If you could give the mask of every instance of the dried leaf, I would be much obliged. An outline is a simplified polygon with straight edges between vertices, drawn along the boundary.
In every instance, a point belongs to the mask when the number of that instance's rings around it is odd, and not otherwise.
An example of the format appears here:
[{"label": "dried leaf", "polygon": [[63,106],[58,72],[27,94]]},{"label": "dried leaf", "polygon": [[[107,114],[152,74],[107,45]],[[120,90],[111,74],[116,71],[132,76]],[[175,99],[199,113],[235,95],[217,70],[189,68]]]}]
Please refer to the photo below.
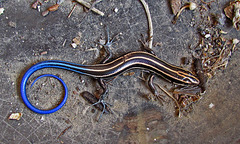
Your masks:
[{"label": "dried leaf", "polygon": [[173,14],[176,15],[181,8],[181,0],[171,0],[171,6]]},{"label": "dried leaf", "polygon": [[236,1],[238,2],[235,2],[234,7],[234,16],[232,22],[233,20],[233,24],[234,28],[236,28],[238,31],[240,28],[240,1]]},{"label": "dried leaf", "polygon": [[42,11],[42,16],[47,16],[49,13],[49,11],[47,10],[43,12]]},{"label": "dried leaf", "polygon": [[32,4],[31,8],[36,9],[37,9],[38,6],[43,4],[38,0],[36,1]]},{"label": "dried leaf", "polygon": [[228,18],[232,20],[234,28],[236,28],[238,31],[240,28],[240,1],[236,1],[234,2],[230,2],[230,5],[224,9],[225,14]]},{"label": "dried leaf", "polygon": [[48,8],[48,11],[56,11],[58,9],[59,5],[60,4],[56,4]]},{"label": "dried leaf", "polygon": [[3,13],[5,9],[4,8],[0,8],[0,15],[3,14]]},{"label": "dried leaf", "polygon": [[234,7],[231,2],[230,5],[224,9],[225,14],[228,18],[232,20],[233,18]]},{"label": "dried leaf", "polygon": [[75,37],[72,41],[77,45],[81,44],[80,43],[80,37]]},{"label": "dried leaf", "polygon": [[14,28],[18,27],[17,26],[16,22],[11,21],[7,24],[11,27]]},{"label": "dried leaf", "polygon": [[20,119],[22,115],[22,113],[12,113],[9,117],[8,119],[13,120],[20,120]]}]

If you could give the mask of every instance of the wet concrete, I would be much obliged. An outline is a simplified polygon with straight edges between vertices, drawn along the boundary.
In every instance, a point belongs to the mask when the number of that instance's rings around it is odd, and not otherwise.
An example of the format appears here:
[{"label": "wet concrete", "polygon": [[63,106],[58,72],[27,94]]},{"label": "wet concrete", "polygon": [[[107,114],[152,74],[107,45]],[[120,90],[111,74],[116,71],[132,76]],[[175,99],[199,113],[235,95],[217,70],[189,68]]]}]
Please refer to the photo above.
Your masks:
[{"label": "wet concrete", "polygon": [[[102,17],[90,11],[82,22],[84,14],[81,6],[77,6],[71,17],[66,18],[74,3],[67,0],[62,4],[56,12],[52,12],[46,17],[42,17],[38,11],[30,8],[34,1],[18,0],[2,1],[1,5],[5,8],[4,14],[0,15],[1,25],[0,30],[1,34],[0,53],[0,80],[1,84],[0,97],[0,143],[122,143],[240,143],[239,104],[240,99],[239,94],[239,49],[234,52],[226,69],[218,72],[207,84],[207,91],[200,101],[193,106],[193,111],[186,116],[179,118],[175,116],[174,102],[164,95],[165,102],[163,106],[158,102],[146,99],[150,92],[145,82],[140,79],[141,70],[131,70],[135,75],[127,76],[119,76],[109,84],[109,96],[107,101],[112,104],[113,114],[104,115],[100,122],[96,121],[100,113],[81,97],[81,92],[88,91],[94,93],[100,88],[95,79],[60,69],[48,69],[40,70],[31,77],[31,81],[38,76],[46,73],[57,74],[65,81],[69,89],[69,97],[63,108],[53,114],[45,115],[36,114],[28,109],[23,103],[20,96],[19,89],[21,78],[25,71],[36,62],[53,59],[62,60],[78,63],[91,64],[98,63],[103,57],[102,49],[95,45],[101,39],[105,39],[106,31],[105,25],[109,27],[111,36],[122,33],[113,45],[112,51],[114,58],[131,51],[141,50],[141,43],[137,40],[141,39],[141,34],[147,37],[147,20],[143,7],[139,1],[128,0],[116,1],[103,1],[95,6],[106,14]],[[173,16],[168,1],[148,1],[153,21],[154,35],[154,44],[160,43],[153,48],[158,57],[172,64],[179,65],[182,57],[191,57],[192,52],[189,48],[197,45],[199,41],[198,27],[203,24],[202,12],[198,9],[194,11],[185,10],[175,26],[171,23]],[[28,97],[34,106],[45,109],[53,107],[61,101],[63,90],[57,79],[42,78],[32,88],[28,88]],[[206,7],[205,15],[217,15],[221,16],[221,22],[216,26],[229,33],[223,36],[227,39],[240,38],[239,33],[231,25],[231,21],[224,16],[223,10],[228,4],[227,0],[213,2],[210,7],[197,0],[197,4]],[[13,112],[20,112],[24,114],[20,120],[8,120],[8,116]],[[71,48],[72,39],[81,35],[80,44],[77,48]],[[154,81],[170,89],[171,84],[159,77]],[[55,3],[55,0],[41,5],[42,10]],[[213,108],[208,107],[212,102]]]}]

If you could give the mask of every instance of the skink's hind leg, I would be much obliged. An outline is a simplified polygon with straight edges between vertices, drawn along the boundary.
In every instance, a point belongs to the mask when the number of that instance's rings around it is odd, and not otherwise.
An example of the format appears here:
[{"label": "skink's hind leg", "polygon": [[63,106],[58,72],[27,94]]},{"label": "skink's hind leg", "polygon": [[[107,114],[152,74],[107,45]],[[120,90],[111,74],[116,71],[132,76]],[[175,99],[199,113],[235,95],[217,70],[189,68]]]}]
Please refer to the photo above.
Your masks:
[{"label": "skink's hind leg", "polygon": [[165,101],[158,92],[155,87],[153,82],[154,76],[155,75],[151,74],[150,75],[148,82],[149,87],[151,91],[154,95],[155,97],[156,95],[156,97],[163,106],[163,101]]},{"label": "skink's hind leg", "polygon": [[104,113],[108,113],[109,110],[112,114],[112,109],[111,111],[110,106],[112,106],[112,105],[104,101],[106,100],[103,100],[107,97],[108,93],[108,88],[106,83],[104,82],[106,81],[100,78],[99,81],[99,83],[103,90],[103,92],[100,97],[98,102],[94,103],[93,105],[99,104],[99,103],[103,105],[103,109],[99,117],[98,121],[99,121]]},{"label": "skink's hind leg", "polygon": [[101,118],[104,113],[108,113],[108,109],[112,114],[112,109],[111,111],[110,106],[112,106],[112,105],[104,101],[104,99],[100,98],[98,102],[94,103],[93,106],[100,103],[103,105],[103,109],[98,119],[99,122]]},{"label": "skink's hind leg", "polygon": [[[85,92],[81,92],[83,93],[81,94],[83,98],[89,102],[89,103],[93,104],[95,104],[94,106],[96,106],[94,107],[100,110],[103,111],[103,105],[101,103],[97,104],[96,104],[95,103],[99,101],[99,98],[98,98],[94,95],[91,93],[87,91],[83,91]],[[110,113],[109,109],[107,107],[106,111],[107,109],[107,113]]]}]

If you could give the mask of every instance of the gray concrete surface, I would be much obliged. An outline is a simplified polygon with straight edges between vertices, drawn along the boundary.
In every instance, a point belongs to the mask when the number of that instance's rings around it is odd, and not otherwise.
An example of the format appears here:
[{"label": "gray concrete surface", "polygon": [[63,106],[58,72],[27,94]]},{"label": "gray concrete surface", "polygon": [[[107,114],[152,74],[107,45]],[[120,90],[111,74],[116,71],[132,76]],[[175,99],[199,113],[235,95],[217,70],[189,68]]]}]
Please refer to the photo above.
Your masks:
[{"label": "gray concrete surface", "polygon": [[[0,42],[0,81],[1,85],[0,94],[0,142],[9,144],[14,143],[24,144],[29,143],[68,143],[145,143],[240,143],[240,119],[239,60],[239,48],[232,56],[228,66],[224,71],[220,71],[209,81],[206,93],[200,101],[194,105],[194,110],[189,114],[180,118],[174,117],[174,102],[165,95],[166,101],[163,106],[156,101],[147,101],[145,96],[151,94],[146,84],[137,77],[141,75],[141,70],[131,70],[136,73],[132,76],[119,76],[109,84],[110,93],[107,101],[113,105],[114,114],[104,115],[100,122],[95,122],[101,112],[96,110],[79,95],[85,90],[94,93],[99,87],[94,79],[71,72],[57,69],[46,69],[36,72],[31,80],[44,73],[58,74],[67,83],[69,90],[69,97],[64,107],[55,113],[47,115],[40,115],[32,112],[23,104],[19,92],[21,77],[28,68],[36,62],[53,59],[62,60],[78,63],[91,64],[98,63],[103,56],[95,47],[95,42],[105,38],[105,25],[109,27],[111,36],[120,32],[122,33],[114,43],[112,51],[115,58],[127,52],[141,50],[141,45],[138,40],[141,39],[141,34],[147,35],[147,19],[142,5],[139,0],[103,1],[95,6],[106,14],[102,17],[90,12],[82,22],[82,17],[86,14],[82,12],[82,7],[78,5],[70,18],[66,18],[74,4],[70,0],[66,0],[57,11],[51,13],[46,17],[42,17],[39,12],[30,8],[34,0],[13,0],[0,2],[5,11],[0,17]],[[181,57],[192,57],[188,46],[196,46],[199,40],[199,34],[197,29],[201,23],[201,14],[200,10],[192,11],[184,11],[176,25],[171,23],[173,17],[170,7],[169,1],[153,1],[147,1],[151,12],[154,30],[154,43],[162,43],[153,48],[159,58],[179,66]],[[50,108],[54,106],[61,100],[62,88],[56,80],[46,78],[38,81],[32,89],[28,88],[28,97],[35,106],[41,108]],[[223,10],[228,4],[227,0],[217,0],[212,3],[210,8],[200,1],[196,1],[198,5],[204,6],[208,9],[204,13],[222,16]],[[229,39],[235,38],[240,39],[240,34],[231,26],[231,22],[223,14],[223,23],[216,26],[229,33],[224,36]],[[71,48],[72,39],[76,37],[81,32],[81,44],[76,48]],[[20,112],[24,114],[20,120],[8,120],[8,116],[13,112]],[[158,77],[156,82],[169,88],[173,85]],[[43,3],[42,10],[56,2],[51,0],[49,3]],[[215,104],[213,108],[208,108],[211,103]],[[119,12],[113,12],[116,7]]]}]

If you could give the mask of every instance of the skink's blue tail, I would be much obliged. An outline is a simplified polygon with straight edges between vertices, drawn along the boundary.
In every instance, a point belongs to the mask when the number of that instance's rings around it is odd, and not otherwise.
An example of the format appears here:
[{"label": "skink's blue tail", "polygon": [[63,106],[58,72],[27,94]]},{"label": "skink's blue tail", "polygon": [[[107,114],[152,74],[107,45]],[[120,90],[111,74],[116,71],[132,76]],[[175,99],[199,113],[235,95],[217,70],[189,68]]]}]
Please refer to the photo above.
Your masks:
[{"label": "skink's blue tail", "polygon": [[68,95],[68,91],[67,87],[65,83],[62,79],[55,75],[49,74],[45,74],[40,76],[36,79],[34,81],[31,86],[39,79],[43,77],[51,77],[55,78],[60,81],[64,88],[64,93],[65,91],[64,97],[61,103],[56,107],[52,109],[48,110],[41,110],[33,106],[29,101],[26,94],[26,85],[29,78],[34,72],[40,69],[47,67],[52,67],[48,65],[48,66],[41,63],[38,63],[30,68],[24,75],[21,82],[20,89],[22,99],[26,106],[31,110],[37,113],[42,114],[48,114],[53,113],[59,110],[65,103],[67,99]]}]

